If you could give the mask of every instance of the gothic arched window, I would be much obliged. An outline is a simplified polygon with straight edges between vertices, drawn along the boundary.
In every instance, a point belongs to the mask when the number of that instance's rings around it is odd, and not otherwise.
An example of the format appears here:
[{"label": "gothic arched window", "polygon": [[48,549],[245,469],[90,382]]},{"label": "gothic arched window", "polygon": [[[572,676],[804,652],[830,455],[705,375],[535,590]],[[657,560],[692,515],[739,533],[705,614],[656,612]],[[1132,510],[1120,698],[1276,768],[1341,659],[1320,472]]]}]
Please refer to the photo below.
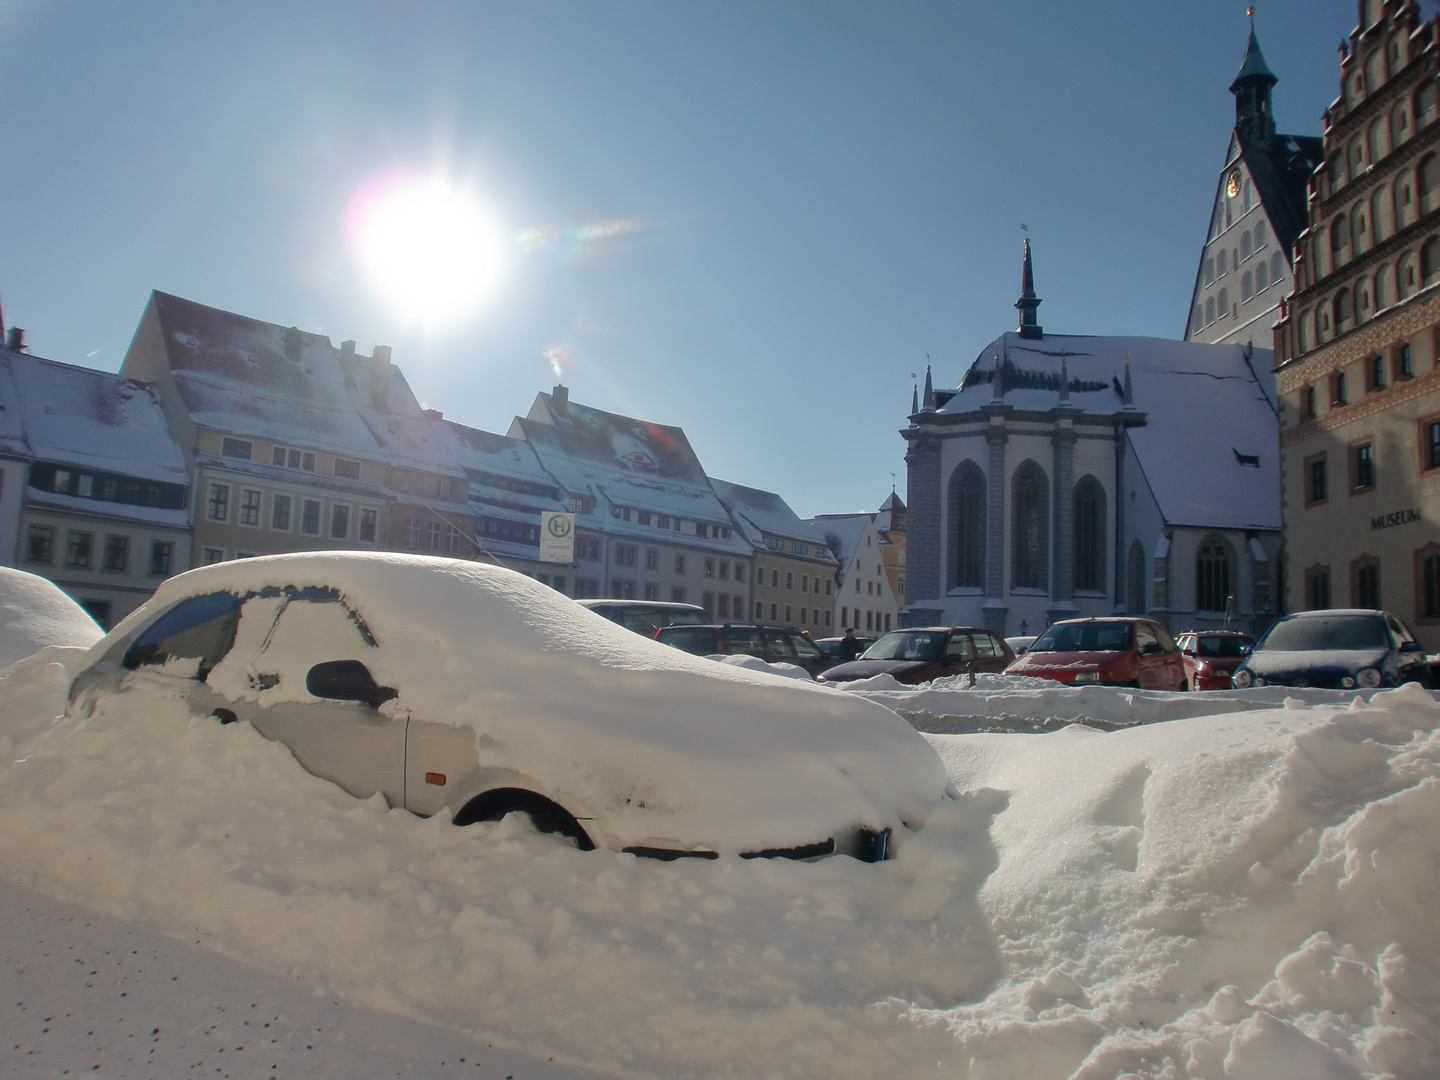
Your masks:
[{"label": "gothic arched window", "polygon": [[1012,481],[1012,588],[1046,589],[1048,585],[1048,480],[1042,468],[1032,460],[1027,460],[1016,469]]},{"label": "gothic arched window", "polygon": [[1229,544],[1219,534],[1211,534],[1202,540],[1196,555],[1196,607],[1197,611],[1222,612],[1226,610],[1227,600],[1232,594],[1233,562]]},{"label": "gothic arched window", "polygon": [[1074,491],[1074,587],[1078,590],[1103,592],[1105,588],[1106,497],[1102,486],[1092,475],[1086,475],[1076,485]]},{"label": "gothic arched window", "polygon": [[949,483],[949,515],[953,548],[950,563],[950,587],[982,587],[984,583],[986,526],[986,479],[980,468],[972,461],[967,460],[954,470]]}]

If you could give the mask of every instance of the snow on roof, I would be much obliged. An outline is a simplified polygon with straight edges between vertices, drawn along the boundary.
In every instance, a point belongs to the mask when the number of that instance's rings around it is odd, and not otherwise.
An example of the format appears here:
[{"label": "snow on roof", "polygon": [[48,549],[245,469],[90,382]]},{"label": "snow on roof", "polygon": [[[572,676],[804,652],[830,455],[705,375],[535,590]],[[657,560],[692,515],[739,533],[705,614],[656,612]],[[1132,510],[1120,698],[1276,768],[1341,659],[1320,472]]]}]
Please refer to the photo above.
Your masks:
[{"label": "snow on roof", "polygon": [[481,472],[556,488],[556,482],[542,467],[531,444],[527,441],[474,428],[452,421],[442,419],[434,422],[437,431],[455,459],[470,475],[472,482],[482,482],[473,474]]},{"label": "snow on roof", "polygon": [[18,394],[11,371],[10,358],[23,355],[0,347],[0,454],[11,454],[29,458],[30,452],[25,436]]},{"label": "snow on roof", "polygon": [[189,511],[185,509],[171,509],[89,498],[42,490],[26,485],[26,502],[86,514],[101,512],[107,517],[128,519],[136,522],[185,529],[190,526]]},{"label": "snow on roof", "polygon": [[994,372],[1000,367],[1004,404],[1017,409],[1047,413],[1058,406],[1062,357],[1068,366],[1070,406],[1088,415],[1113,416],[1125,410],[1122,392],[1128,364],[1135,411],[1145,416],[1145,424],[1129,428],[1130,443],[1168,524],[1220,528],[1280,529],[1279,431],[1271,350],[1255,349],[1248,358],[1245,346],[1204,344],[1143,337],[1092,337],[1048,334],[1042,339],[1026,339],[1009,332],[982,351],[966,373],[958,390],[936,411],[944,416],[971,413],[994,400]]},{"label": "snow on roof", "polygon": [[824,532],[801,520],[779,494],[712,478],[711,484],[721,502],[728,510],[747,540],[757,546],[763,546],[764,534],[768,533],[788,539],[799,539],[811,544],[826,544]]},{"label": "snow on roof", "polygon": [[451,445],[433,421],[427,417],[400,369],[393,364],[387,364],[388,371],[384,410],[377,408],[368,382],[355,379],[355,385],[347,386],[356,409],[391,464],[406,468],[440,473],[456,477],[463,476],[463,469],[451,449]]},{"label": "snow on roof", "polygon": [[166,420],[152,391],[146,385],[117,374],[65,364],[30,355],[6,352],[6,361],[18,398],[20,418],[31,453],[39,460],[168,483],[188,484],[184,454],[170,436]]},{"label": "snow on roof", "polygon": [[820,515],[806,522],[823,537],[839,561],[842,583],[849,566],[856,556],[866,530],[873,522],[873,515],[865,513],[851,514]]}]

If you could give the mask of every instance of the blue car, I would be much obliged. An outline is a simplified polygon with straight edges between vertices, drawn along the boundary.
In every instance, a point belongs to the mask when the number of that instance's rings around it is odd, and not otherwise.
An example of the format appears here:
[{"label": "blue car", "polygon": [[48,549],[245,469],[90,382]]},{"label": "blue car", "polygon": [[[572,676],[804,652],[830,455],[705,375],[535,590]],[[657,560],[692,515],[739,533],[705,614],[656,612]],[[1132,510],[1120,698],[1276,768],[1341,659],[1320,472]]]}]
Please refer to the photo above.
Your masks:
[{"label": "blue car", "polygon": [[1423,648],[1402,621],[1387,612],[1371,609],[1332,609],[1307,611],[1283,617],[1273,625],[1234,674],[1233,684],[1237,689],[1269,685],[1339,689],[1390,687],[1413,681],[1427,686],[1428,669]]}]

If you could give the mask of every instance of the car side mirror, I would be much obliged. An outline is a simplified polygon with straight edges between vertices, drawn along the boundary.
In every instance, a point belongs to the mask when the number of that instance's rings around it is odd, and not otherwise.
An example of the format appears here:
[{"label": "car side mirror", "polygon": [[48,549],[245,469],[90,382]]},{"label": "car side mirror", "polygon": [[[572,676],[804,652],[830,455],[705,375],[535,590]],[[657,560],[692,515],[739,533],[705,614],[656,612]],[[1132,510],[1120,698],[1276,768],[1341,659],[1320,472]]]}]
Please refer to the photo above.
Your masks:
[{"label": "car side mirror", "polygon": [[1405,641],[1400,644],[1399,652],[1404,653],[1424,653],[1424,648],[1420,643],[1413,641]]},{"label": "car side mirror", "polygon": [[1162,650],[1161,646],[1157,643],[1152,642],[1143,646],[1139,655],[1146,656],[1158,655]]},{"label": "car side mirror", "polygon": [[392,688],[378,686],[364,664],[357,660],[337,660],[316,664],[307,672],[306,689],[315,697],[337,700],[362,702],[375,707],[398,696],[398,692]]}]

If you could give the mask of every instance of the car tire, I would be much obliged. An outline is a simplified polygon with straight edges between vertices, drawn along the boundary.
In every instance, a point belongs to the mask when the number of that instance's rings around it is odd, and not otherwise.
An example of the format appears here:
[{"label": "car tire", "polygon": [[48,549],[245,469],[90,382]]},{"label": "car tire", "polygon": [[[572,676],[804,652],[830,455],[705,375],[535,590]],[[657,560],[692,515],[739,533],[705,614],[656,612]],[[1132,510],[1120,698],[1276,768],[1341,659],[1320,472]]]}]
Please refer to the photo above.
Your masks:
[{"label": "car tire", "polygon": [[1187,684],[1182,686],[1182,689],[1198,692],[1201,690],[1199,683],[1198,676],[1193,676],[1188,682]]},{"label": "car tire", "polygon": [[579,850],[593,850],[595,845],[576,818],[562,807],[541,795],[521,789],[498,789],[473,798],[454,818],[456,826],[465,826],[483,821],[498,821],[512,813],[522,813],[528,816],[537,831],[561,835],[572,841]]}]

